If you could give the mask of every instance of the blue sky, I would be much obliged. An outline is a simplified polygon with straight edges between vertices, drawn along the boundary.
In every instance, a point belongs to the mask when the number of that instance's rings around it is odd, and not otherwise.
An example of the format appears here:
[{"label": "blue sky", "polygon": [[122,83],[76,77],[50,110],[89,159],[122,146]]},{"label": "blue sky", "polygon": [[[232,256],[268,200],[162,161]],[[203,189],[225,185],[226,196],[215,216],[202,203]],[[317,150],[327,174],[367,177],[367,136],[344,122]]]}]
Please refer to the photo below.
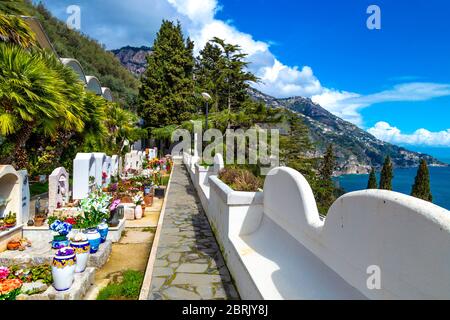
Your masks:
[{"label": "blue sky", "polygon": [[[191,36],[197,44],[197,51],[208,39],[216,35],[241,45],[252,63],[251,68],[264,82],[257,87],[266,93],[279,97],[298,95],[307,96],[335,114],[367,130],[381,139],[415,149],[427,151],[450,158],[450,23],[450,2],[443,0],[374,0],[370,1],[358,0],[337,1],[331,0],[276,0],[131,0],[127,1],[103,0],[92,1],[60,0],[43,0],[55,15],[64,20],[69,16],[65,11],[68,5],[75,4],[81,7],[81,30],[103,43],[110,49],[128,45],[151,45],[162,18],[181,21],[187,35]],[[377,4],[381,10],[381,30],[370,30],[365,26],[369,15],[365,12],[370,4]]]}]

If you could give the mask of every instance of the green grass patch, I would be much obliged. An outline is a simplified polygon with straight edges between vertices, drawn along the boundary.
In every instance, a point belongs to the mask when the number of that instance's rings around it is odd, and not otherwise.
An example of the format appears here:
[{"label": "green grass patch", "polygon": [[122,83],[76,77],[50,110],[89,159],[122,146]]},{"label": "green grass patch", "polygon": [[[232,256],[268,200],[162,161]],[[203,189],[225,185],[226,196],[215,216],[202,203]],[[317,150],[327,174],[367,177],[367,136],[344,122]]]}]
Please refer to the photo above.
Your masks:
[{"label": "green grass patch", "polygon": [[34,183],[30,184],[30,192],[31,196],[40,195],[40,194],[47,193],[49,188],[48,186],[48,182],[42,183],[36,182],[38,183]]},{"label": "green grass patch", "polygon": [[139,297],[140,291],[144,277],[144,273],[140,271],[131,270],[127,270],[123,272],[123,280],[119,283],[114,283],[110,284],[101,290],[96,300],[137,300]]}]

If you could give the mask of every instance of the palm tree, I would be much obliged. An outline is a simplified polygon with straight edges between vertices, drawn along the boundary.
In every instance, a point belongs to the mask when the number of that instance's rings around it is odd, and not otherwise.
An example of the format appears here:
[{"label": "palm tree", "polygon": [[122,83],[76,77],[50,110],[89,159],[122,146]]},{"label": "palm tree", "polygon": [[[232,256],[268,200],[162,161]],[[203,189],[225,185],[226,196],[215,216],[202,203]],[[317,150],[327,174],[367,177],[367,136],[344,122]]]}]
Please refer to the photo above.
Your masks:
[{"label": "palm tree", "polygon": [[0,41],[5,42],[16,44],[22,47],[27,48],[31,47],[36,45],[36,38],[34,33],[31,29],[26,22],[19,17],[15,16],[2,14],[0,12]]},{"label": "palm tree", "polygon": [[3,12],[3,13],[19,15],[28,13],[27,12],[27,8],[25,2],[22,0],[0,0],[0,13]]},{"label": "palm tree", "polygon": [[25,145],[36,127],[42,128],[44,134],[49,135],[55,134],[60,119],[66,112],[64,108],[69,102],[64,92],[65,84],[64,80],[60,78],[57,72],[49,67],[42,55],[32,53],[20,47],[10,44],[0,43],[0,135],[6,137],[14,146],[12,151],[7,155],[2,155],[2,163],[13,163],[18,168],[26,167],[28,159]]}]

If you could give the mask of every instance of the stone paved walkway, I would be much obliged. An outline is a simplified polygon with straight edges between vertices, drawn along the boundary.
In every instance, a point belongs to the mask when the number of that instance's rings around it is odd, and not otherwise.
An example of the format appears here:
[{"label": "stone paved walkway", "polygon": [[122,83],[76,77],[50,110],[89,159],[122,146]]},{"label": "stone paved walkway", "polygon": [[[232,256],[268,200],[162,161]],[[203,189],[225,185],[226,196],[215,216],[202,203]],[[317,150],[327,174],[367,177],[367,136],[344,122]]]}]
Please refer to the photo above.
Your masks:
[{"label": "stone paved walkway", "polygon": [[152,276],[151,288],[149,300],[189,300],[212,299],[239,299],[239,296],[232,283],[231,278],[206,216],[185,168],[178,162],[175,166],[166,205],[164,219]]}]

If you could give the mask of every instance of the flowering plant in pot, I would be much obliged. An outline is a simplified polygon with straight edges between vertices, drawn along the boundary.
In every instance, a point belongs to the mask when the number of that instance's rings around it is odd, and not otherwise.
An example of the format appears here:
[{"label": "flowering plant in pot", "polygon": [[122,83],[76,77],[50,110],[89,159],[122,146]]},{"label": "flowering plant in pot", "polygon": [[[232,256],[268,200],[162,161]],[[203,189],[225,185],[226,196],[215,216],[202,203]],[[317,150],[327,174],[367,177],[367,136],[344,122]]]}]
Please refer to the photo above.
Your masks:
[{"label": "flowering plant in pot", "polygon": [[46,214],[42,212],[38,212],[40,213],[36,213],[34,219],[34,226],[39,227],[43,225],[46,219]]},{"label": "flowering plant in pot", "polygon": [[9,300],[16,300],[16,298],[20,293],[22,285],[22,281],[20,279],[12,278],[14,279],[9,279],[10,272],[9,268],[5,267],[0,267],[0,301]]},{"label": "flowering plant in pot", "polygon": [[102,238],[98,230],[99,225],[110,218],[110,204],[112,197],[108,194],[100,190],[95,190],[97,191],[91,193],[88,197],[80,201],[80,208],[83,213],[82,222],[82,226],[86,229],[85,232],[87,236],[90,243],[90,252],[94,253],[98,251]]},{"label": "flowering plant in pot", "polygon": [[4,226],[7,228],[11,228],[15,226],[17,221],[16,218],[16,213],[12,212],[10,212],[5,216],[4,221]]},{"label": "flowering plant in pot", "polygon": [[72,225],[71,224],[66,222],[62,222],[61,220],[55,220],[50,226],[50,230],[51,230],[58,234],[54,236],[52,243],[52,248],[55,249],[59,249],[68,246],[70,242],[67,237],[67,236],[72,229]]}]

